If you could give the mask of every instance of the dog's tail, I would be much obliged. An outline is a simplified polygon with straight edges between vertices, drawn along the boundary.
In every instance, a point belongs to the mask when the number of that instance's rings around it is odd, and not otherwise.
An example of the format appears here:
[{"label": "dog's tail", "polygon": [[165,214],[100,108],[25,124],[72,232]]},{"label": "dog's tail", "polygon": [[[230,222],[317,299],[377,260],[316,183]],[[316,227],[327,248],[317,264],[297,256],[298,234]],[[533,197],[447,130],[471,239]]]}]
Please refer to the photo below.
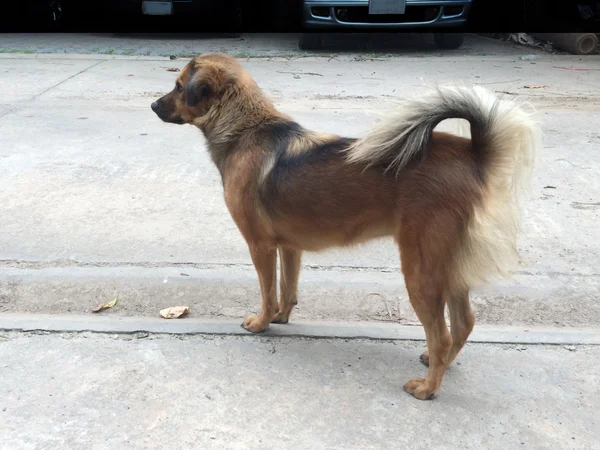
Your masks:
[{"label": "dog's tail", "polygon": [[425,157],[434,128],[445,119],[465,119],[470,123],[472,150],[483,177],[482,188],[482,200],[473,206],[473,213],[469,219],[463,241],[455,253],[454,280],[463,288],[468,288],[487,282],[492,278],[508,276],[508,265],[519,261],[516,243],[519,216],[517,194],[520,188],[527,187],[535,155],[541,144],[541,132],[534,118],[534,110],[528,105],[520,105],[513,101],[499,98],[492,92],[481,87],[435,87],[430,93],[404,102],[399,112],[381,123],[365,137],[356,141],[348,150],[347,157],[350,162],[362,162],[368,165],[386,164],[389,169],[399,171],[416,157]]}]

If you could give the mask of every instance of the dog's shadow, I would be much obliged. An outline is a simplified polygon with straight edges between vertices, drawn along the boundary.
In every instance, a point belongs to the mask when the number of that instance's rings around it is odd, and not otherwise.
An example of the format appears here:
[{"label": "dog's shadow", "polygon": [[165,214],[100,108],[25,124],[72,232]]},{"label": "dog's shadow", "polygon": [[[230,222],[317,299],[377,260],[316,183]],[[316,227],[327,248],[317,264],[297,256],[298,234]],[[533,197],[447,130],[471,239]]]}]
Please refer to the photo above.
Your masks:
[{"label": "dog's shadow", "polygon": [[[290,327],[291,325],[272,325],[267,332],[259,334],[241,334],[236,337],[252,348],[243,354],[242,359],[236,359],[236,365],[242,370],[257,363],[261,364],[265,373],[276,373],[284,379],[287,371],[296,383],[306,383],[309,391],[309,384],[316,383],[334,391],[352,389],[367,393],[386,396],[391,399],[413,398],[403,392],[403,386],[409,379],[426,377],[428,369],[420,360],[420,356],[427,347],[424,341],[381,340],[361,338],[339,338],[307,337],[291,334],[283,335],[279,327]],[[443,382],[444,390],[452,391],[457,383],[466,383],[468,377],[460,365],[453,365],[447,369]],[[253,360],[247,362],[246,358]]]}]

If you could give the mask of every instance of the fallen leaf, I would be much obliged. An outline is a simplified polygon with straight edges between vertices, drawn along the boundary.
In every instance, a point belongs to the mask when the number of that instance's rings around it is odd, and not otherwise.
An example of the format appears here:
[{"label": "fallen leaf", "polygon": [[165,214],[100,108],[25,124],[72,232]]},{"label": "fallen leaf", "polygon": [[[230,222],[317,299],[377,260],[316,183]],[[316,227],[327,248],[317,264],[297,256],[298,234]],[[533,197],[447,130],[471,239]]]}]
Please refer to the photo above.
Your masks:
[{"label": "fallen leaf", "polygon": [[176,307],[172,307],[166,308],[160,311],[160,315],[164,318],[167,319],[178,318],[183,316],[188,313],[190,307],[186,306],[174,306]]},{"label": "fallen leaf", "polygon": [[167,71],[172,72],[179,72],[180,70],[179,68],[171,67],[167,68]]},{"label": "fallen leaf", "polygon": [[114,307],[116,305],[118,298],[118,294],[113,300],[107,303],[101,304],[92,310],[92,312],[96,313],[101,311],[102,310]]},{"label": "fallen leaf", "polygon": [[535,85],[525,85],[524,88],[530,89],[534,89],[543,88],[547,86],[543,84],[537,84]]}]

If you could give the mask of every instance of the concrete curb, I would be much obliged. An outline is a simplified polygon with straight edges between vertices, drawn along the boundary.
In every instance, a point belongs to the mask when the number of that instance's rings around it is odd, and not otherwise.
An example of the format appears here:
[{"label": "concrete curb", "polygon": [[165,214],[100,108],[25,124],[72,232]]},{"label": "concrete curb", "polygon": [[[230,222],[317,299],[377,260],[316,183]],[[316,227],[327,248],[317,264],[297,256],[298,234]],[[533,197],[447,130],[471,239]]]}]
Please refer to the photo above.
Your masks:
[{"label": "concrete curb", "polygon": [[[158,334],[191,335],[225,335],[236,336],[253,335],[240,326],[240,320],[228,320],[201,318],[186,318],[178,320],[167,320],[160,318],[118,317],[104,316],[16,314],[1,314],[0,319],[0,330],[26,332],[38,331],[57,332],[123,333],[128,334],[143,332]],[[268,331],[259,335],[267,337],[300,337],[330,339],[360,339],[385,340],[424,341],[425,337],[421,326],[365,322],[318,322],[295,322],[285,325],[272,325]],[[600,345],[600,329],[586,328],[540,328],[477,326],[468,340],[472,343],[569,345]]]}]

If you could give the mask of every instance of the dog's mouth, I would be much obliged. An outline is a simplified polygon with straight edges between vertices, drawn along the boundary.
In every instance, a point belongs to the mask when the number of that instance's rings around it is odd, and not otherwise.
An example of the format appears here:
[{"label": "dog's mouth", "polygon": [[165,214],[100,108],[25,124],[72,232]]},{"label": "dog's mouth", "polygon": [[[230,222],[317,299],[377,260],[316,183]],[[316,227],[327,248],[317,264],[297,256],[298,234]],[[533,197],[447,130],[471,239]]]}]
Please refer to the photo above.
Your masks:
[{"label": "dog's mouth", "polygon": [[155,113],[163,122],[175,124],[183,124],[185,123],[182,117],[174,116],[164,110],[164,107],[159,100],[151,104],[151,108]]},{"label": "dog's mouth", "polygon": [[180,117],[176,118],[172,117],[167,119],[162,119],[163,121],[167,123],[178,124],[183,124],[186,122]]}]

